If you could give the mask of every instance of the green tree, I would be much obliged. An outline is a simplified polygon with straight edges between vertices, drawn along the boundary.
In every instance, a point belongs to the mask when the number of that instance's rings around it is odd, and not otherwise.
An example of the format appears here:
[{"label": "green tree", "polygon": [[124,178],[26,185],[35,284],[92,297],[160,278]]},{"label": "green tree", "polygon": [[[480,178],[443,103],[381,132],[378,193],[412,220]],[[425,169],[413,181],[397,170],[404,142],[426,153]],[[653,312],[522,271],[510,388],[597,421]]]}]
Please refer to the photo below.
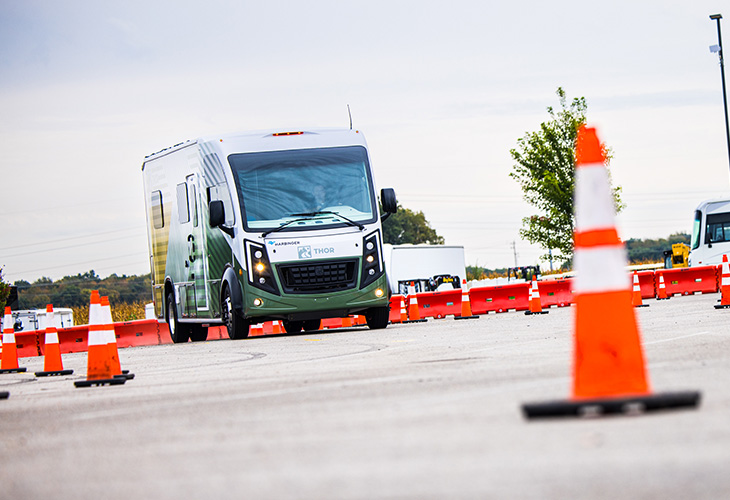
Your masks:
[{"label": "green tree", "polygon": [[[552,258],[558,261],[572,260],[574,219],[573,206],[575,158],[574,153],[578,127],[586,123],[587,104],[584,97],[574,98],[569,104],[564,89],[559,87],[556,92],[561,109],[546,108],[551,119],[542,123],[538,131],[527,133],[517,141],[517,147],[509,151],[516,164],[510,176],[520,184],[526,201],[537,209],[539,214],[523,218],[519,236],[533,244],[537,244],[547,251],[541,258],[547,260],[552,250]],[[620,196],[621,187],[615,187],[613,191],[617,212],[624,208]],[[610,158],[610,150],[606,149],[607,165]]]},{"label": "green tree", "polygon": [[6,302],[10,293],[10,286],[4,282],[2,275],[3,271],[3,267],[0,267],[0,305],[4,305]]},{"label": "green tree", "polygon": [[444,244],[444,238],[438,235],[437,233],[430,225],[422,211],[415,212],[398,204],[398,209],[396,213],[389,216],[383,223],[383,238],[384,242],[396,245],[403,244],[417,244],[421,243],[436,244]]}]

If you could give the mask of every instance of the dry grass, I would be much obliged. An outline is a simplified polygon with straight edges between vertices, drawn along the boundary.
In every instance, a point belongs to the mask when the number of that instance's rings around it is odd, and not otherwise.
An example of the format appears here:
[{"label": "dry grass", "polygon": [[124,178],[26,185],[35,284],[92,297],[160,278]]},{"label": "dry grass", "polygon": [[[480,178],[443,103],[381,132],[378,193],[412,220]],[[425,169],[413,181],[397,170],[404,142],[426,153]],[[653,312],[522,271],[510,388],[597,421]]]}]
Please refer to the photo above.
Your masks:
[{"label": "dry grass", "polygon": [[[141,302],[137,302],[135,303],[124,303],[116,305],[111,304],[112,317],[115,322],[131,321],[136,320],[145,319],[145,303]],[[75,326],[76,325],[81,325],[88,324],[88,306],[72,307]]]}]

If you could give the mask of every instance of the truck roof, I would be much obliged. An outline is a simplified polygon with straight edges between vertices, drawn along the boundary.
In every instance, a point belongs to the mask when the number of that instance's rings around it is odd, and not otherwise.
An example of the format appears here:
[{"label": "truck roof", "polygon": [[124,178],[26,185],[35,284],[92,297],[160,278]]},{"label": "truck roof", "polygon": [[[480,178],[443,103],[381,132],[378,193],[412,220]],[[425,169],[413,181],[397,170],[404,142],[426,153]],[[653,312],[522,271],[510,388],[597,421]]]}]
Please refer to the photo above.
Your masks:
[{"label": "truck roof", "polygon": [[191,145],[204,144],[219,152],[224,156],[235,153],[239,153],[325,147],[356,145],[366,146],[365,138],[359,130],[335,128],[289,128],[227,133],[202,136],[194,140],[185,141],[151,154],[145,157],[145,163]]}]

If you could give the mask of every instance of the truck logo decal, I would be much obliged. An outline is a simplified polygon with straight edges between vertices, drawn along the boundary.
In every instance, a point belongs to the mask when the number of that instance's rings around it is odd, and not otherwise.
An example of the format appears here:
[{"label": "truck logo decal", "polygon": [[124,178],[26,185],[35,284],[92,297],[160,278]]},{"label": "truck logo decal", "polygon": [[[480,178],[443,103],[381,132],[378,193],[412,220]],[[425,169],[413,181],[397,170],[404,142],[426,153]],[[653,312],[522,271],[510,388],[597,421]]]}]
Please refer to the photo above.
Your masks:
[{"label": "truck logo decal", "polygon": [[297,246],[298,252],[298,258],[301,259],[307,259],[312,258],[312,251],[311,246],[299,246],[298,248]]}]

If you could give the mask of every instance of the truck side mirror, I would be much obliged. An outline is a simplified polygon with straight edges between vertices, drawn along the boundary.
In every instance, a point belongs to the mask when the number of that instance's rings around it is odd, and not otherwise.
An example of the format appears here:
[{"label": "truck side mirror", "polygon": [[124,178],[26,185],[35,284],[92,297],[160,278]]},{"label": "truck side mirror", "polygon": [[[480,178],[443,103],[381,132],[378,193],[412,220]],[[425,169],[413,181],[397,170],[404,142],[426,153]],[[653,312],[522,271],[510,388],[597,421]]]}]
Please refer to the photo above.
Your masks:
[{"label": "truck side mirror", "polygon": [[397,212],[397,201],[395,193],[392,188],[383,188],[381,191],[381,203],[383,210],[385,214],[382,218],[381,221],[385,220],[392,214]]},{"label": "truck side mirror", "polygon": [[710,231],[708,231],[705,236],[705,243],[709,246],[707,247],[712,248],[712,235]]},{"label": "truck side mirror", "polygon": [[212,227],[217,227],[227,234],[232,237],[234,236],[233,229],[224,225],[225,223],[225,210],[223,201],[219,200],[212,200],[209,204],[209,225]]}]

